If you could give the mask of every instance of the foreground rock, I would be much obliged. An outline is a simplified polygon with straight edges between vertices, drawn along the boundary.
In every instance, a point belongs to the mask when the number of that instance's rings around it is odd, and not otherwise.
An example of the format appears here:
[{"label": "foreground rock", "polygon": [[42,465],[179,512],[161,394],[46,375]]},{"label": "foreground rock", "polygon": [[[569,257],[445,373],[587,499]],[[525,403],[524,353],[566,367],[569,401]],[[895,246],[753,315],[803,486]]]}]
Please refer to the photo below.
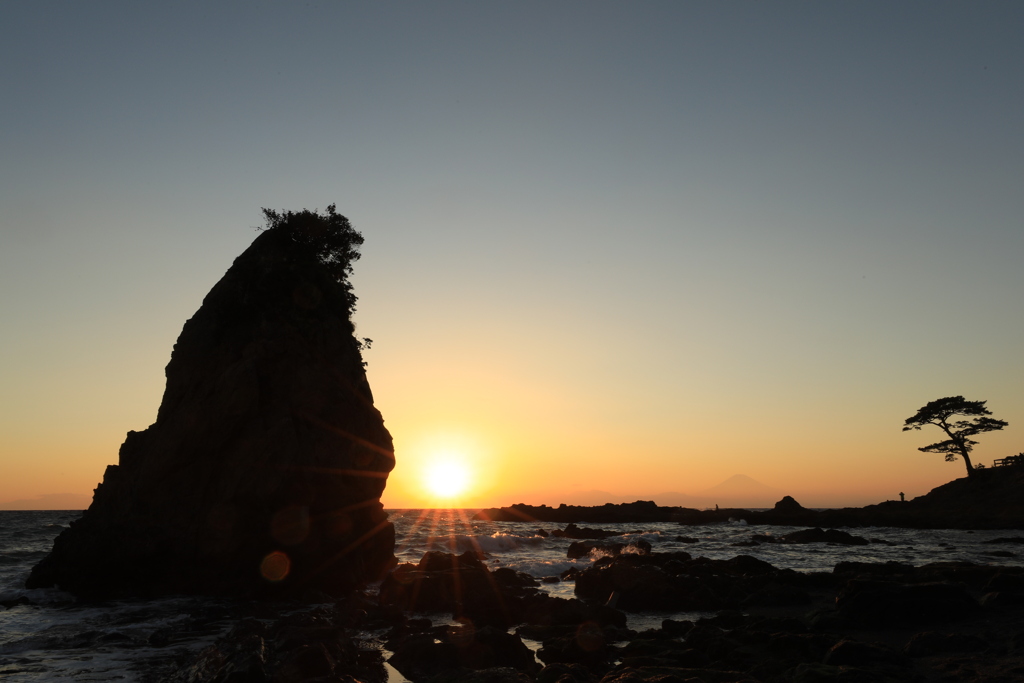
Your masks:
[{"label": "foreground rock", "polygon": [[475,553],[468,551],[460,555],[432,551],[425,554],[418,564],[401,564],[380,584],[379,601],[382,606],[405,611],[429,613],[447,613],[453,618],[467,621],[476,627],[493,626],[504,628],[520,624],[576,626],[587,620],[624,627],[626,619],[621,613],[609,608],[551,596],[539,589],[540,583],[529,575],[506,568],[490,570]]},{"label": "foreground rock", "polygon": [[[346,681],[385,683],[384,659],[414,683],[668,683],[694,681],[727,683],[961,681],[993,683],[1019,680],[1024,667],[1024,607],[1010,598],[1023,596],[1024,568],[941,562],[919,567],[897,563],[839,563],[832,572],[799,575],[744,556],[717,562],[678,554],[625,555],[595,563],[593,578],[616,580],[620,606],[648,593],[652,567],[662,573],[661,584],[684,592],[687,585],[707,588],[704,616],[690,620],[663,619],[660,627],[638,632],[625,628],[625,615],[592,599],[560,600],[540,595],[527,579],[509,570],[489,570],[476,556],[429,553],[416,565],[404,565],[404,575],[376,605],[369,596],[355,595],[345,601],[319,605],[240,603],[232,614],[233,626],[215,643],[144,680],[184,683]],[[144,646],[170,654],[180,632],[202,630],[216,615],[208,614],[153,633]],[[746,599],[773,585],[797,587],[807,598],[799,604]],[[474,620],[464,605],[511,604],[510,618]],[[440,589],[443,599],[412,597]],[[413,605],[413,612],[398,609],[398,605]],[[452,609],[438,619],[437,610]]]},{"label": "foreground rock", "polygon": [[768,563],[743,554],[729,560],[713,560],[701,557],[695,558],[684,552],[669,553],[626,554],[598,559],[588,568],[576,575],[575,595],[588,600],[607,602],[627,611],[658,610],[681,611],[698,611],[746,608],[757,605],[806,605],[812,601],[807,591],[823,583],[820,576],[803,574],[790,570],[779,570]]},{"label": "foreground rock", "polygon": [[312,609],[295,605],[281,605],[279,611],[238,618],[228,632],[213,643],[178,664],[176,670],[159,678],[162,683],[211,683],[244,682],[307,683],[311,681],[338,681],[355,679],[367,683],[387,683],[387,676],[382,653],[374,644],[358,638],[355,630],[360,614],[345,606],[323,606]]},{"label": "foreground rock", "polygon": [[260,235],[208,294],[198,312],[186,322],[166,369],[167,387],[155,423],[142,432],[130,432],[120,451],[119,465],[109,466],[88,510],[56,539],[52,553],[35,567],[27,583],[30,588],[55,586],[86,596],[147,595],[166,593],[293,593],[312,590],[340,593],[363,580],[379,578],[393,563],[394,530],[378,502],[393,463],[392,440],[372,400],[350,314],[354,300],[347,282],[338,278],[339,265],[325,263],[319,244],[324,234],[348,238],[352,249],[363,241],[331,207],[328,217],[304,212]]},{"label": "foreground rock", "polygon": [[751,539],[758,543],[774,543],[793,544],[822,543],[840,545],[867,545],[871,542],[864,537],[855,536],[843,531],[834,529],[824,530],[820,528],[814,528],[793,532],[779,536],[773,536],[761,534],[754,534]]},{"label": "foreground rock", "polygon": [[[401,564],[381,584],[379,598],[381,607],[416,613],[451,615],[452,624],[435,626],[428,619],[410,619],[395,626],[387,637],[387,648],[395,652],[388,662],[404,675],[414,681],[440,676],[445,680],[460,680],[473,672],[488,671],[502,679],[524,675],[531,681],[541,667],[522,641],[523,637],[543,642],[539,654],[541,662],[586,662],[606,664],[615,651],[609,644],[633,635],[625,630],[626,618],[622,612],[600,604],[554,597],[538,590],[539,582],[529,576],[506,568],[491,570],[471,551],[458,556],[441,552],[427,552],[418,564]],[[514,635],[507,629],[519,625]]]},{"label": "foreground rock", "polygon": [[[712,560],[683,553],[647,552],[601,558],[575,576],[577,600],[545,599],[528,578],[506,569],[489,570],[475,554],[428,553],[417,565],[402,565],[381,588],[382,610],[400,608],[433,613],[446,610],[455,619],[444,625],[426,619],[401,617],[387,637],[385,647],[395,653],[388,661],[413,682],[606,683],[742,682],[895,681],[965,680],[989,682],[1017,680],[1024,665],[1024,568],[938,562],[920,567],[896,563],[839,563],[832,572],[802,574],[743,555],[727,560]],[[708,615],[692,621],[664,619],[660,628],[637,632],[626,629],[624,615],[610,603],[627,612],[698,611]],[[524,649],[532,641],[539,664]]]}]

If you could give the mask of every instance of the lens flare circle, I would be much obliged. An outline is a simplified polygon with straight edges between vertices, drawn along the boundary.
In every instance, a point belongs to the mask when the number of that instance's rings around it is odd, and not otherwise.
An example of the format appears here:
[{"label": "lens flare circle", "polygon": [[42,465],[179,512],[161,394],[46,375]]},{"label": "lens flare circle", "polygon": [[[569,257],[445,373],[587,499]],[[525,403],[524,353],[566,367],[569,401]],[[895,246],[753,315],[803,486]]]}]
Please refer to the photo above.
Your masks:
[{"label": "lens flare circle", "polygon": [[263,577],[268,581],[275,583],[282,581],[290,574],[291,564],[290,559],[286,553],[279,551],[274,551],[264,557],[260,566],[260,571]]}]

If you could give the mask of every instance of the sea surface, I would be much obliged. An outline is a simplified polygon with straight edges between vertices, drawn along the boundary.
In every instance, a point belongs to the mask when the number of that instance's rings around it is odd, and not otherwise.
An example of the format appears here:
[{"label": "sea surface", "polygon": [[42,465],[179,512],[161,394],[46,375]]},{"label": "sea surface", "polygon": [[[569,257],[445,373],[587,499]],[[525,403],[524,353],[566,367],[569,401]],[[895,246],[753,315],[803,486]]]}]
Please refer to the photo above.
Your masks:
[{"label": "sea surface", "polygon": [[[0,607],[0,682],[87,681],[156,681],[231,627],[232,602],[227,600],[181,596],[162,599],[84,603],[57,589],[25,590],[24,583],[32,566],[48,554],[55,536],[82,513],[78,511],[0,511],[0,604],[25,598],[31,603]],[[808,572],[829,571],[840,561],[898,561],[918,566],[933,562],[963,561],[995,565],[1024,565],[1019,545],[986,543],[992,539],[1023,536],[1024,531],[909,530],[883,527],[848,529],[853,534],[876,541],[864,546],[762,544],[758,546],[736,546],[757,534],[781,535],[804,527],[754,526],[739,521],[706,526],[681,526],[674,523],[584,524],[622,533],[621,543],[643,537],[657,551],[681,550],[714,559],[728,559],[741,554],[751,555],[779,567]],[[471,522],[472,511],[450,510],[389,511],[397,532],[396,554],[402,562],[417,562],[426,550],[483,551],[490,567],[508,567],[540,578],[558,575],[571,567],[586,568],[596,557],[566,560],[566,551],[572,539],[544,537],[536,531],[562,528],[555,523]],[[656,627],[664,617],[693,618],[696,614],[643,613],[629,615],[631,628]],[[542,585],[554,595],[572,598],[574,583],[564,582]],[[394,672],[394,683],[403,680]]]}]

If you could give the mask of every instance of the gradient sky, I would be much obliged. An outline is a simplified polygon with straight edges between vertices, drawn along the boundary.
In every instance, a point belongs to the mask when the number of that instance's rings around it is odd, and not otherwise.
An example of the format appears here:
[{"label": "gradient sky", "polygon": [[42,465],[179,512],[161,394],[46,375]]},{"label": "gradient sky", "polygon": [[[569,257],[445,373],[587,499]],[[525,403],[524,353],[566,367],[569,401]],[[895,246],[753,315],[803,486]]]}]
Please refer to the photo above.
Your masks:
[{"label": "gradient sky", "polygon": [[142,430],[155,419],[172,344],[209,289],[255,237],[261,208],[296,209],[336,205],[367,239],[355,275],[358,333],[374,339],[367,369],[375,398],[395,439],[397,463],[383,501],[390,507],[429,505],[422,473],[438,457],[462,459],[475,481],[462,506],[551,502],[589,488],[645,498],[667,491],[698,492],[740,472],[815,506],[858,504],[921,494],[966,472],[916,448],[938,440],[938,432],[901,433],[902,421],[931,399],[956,394],[983,401],[1011,427],[982,437],[974,458],[983,463],[1024,450],[1024,267],[1024,6],[1015,2],[270,2],[34,2],[0,3],[0,502],[54,493],[91,493],[129,430]]}]

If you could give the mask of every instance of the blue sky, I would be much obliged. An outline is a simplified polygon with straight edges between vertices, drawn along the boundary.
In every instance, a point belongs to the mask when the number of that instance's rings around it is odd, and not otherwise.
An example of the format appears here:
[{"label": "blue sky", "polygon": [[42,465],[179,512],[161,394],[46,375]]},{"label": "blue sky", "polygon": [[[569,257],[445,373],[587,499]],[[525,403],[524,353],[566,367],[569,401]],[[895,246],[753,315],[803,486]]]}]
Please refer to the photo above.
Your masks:
[{"label": "blue sky", "polygon": [[915,451],[929,440],[899,433],[901,421],[930,399],[955,394],[983,400],[1011,427],[986,438],[976,452],[982,462],[1024,450],[1014,430],[1024,417],[1021,378],[1024,133],[1024,8],[1009,2],[798,3],[780,2],[91,3],[32,2],[0,6],[0,316],[0,500],[92,488],[129,429],[143,429],[157,414],[165,363],[182,324],[255,233],[262,208],[338,207],[367,238],[355,276],[360,334],[374,338],[369,371],[377,402],[395,435],[399,461],[391,489],[413,502],[415,465],[446,440],[461,443],[467,460],[505,463],[498,495],[547,496],[565,485],[644,494],[703,489],[739,472],[828,501],[872,502],[892,489],[919,492],[962,474],[961,467]]}]

